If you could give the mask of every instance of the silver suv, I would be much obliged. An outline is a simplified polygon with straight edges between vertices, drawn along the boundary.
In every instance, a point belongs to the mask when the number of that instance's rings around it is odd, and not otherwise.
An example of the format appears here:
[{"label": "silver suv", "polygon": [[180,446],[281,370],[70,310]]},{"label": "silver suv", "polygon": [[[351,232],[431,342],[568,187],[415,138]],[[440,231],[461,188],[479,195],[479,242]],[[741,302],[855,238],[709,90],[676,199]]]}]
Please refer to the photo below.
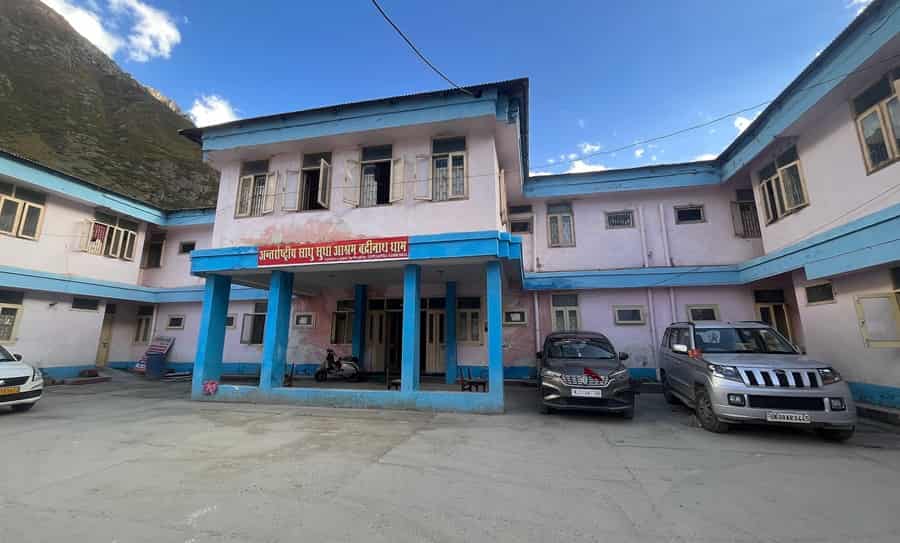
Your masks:
[{"label": "silver suv", "polygon": [[667,401],[674,403],[680,401],[693,408],[702,426],[711,432],[727,432],[730,423],[752,422],[814,428],[827,439],[842,441],[852,437],[856,423],[856,409],[848,387],[837,371],[825,364],[808,358],[778,332],[763,323],[751,322],[725,322],[703,321],[674,323],[666,330],[659,352],[663,389]]}]

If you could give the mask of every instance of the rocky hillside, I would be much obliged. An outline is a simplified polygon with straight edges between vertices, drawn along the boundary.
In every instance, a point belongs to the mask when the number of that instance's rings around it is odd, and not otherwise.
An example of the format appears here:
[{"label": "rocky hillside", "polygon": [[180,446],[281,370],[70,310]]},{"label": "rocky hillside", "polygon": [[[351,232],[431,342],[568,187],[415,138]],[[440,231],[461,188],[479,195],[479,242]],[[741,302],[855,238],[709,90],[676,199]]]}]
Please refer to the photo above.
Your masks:
[{"label": "rocky hillside", "polygon": [[151,93],[77,32],[60,16],[38,0],[0,0],[0,149],[12,152],[115,192],[170,210],[215,206],[218,175],[202,162],[199,147],[178,134],[178,130],[192,126],[191,122]]}]

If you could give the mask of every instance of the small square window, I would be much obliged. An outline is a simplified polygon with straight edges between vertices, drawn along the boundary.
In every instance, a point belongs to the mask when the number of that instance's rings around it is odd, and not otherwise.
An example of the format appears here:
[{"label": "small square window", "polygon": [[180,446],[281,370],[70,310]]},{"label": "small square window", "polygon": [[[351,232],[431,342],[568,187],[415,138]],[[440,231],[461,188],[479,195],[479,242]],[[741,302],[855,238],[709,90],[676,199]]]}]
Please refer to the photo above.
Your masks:
[{"label": "small square window", "polygon": [[79,298],[75,297],[77,298],[73,298],[72,305],[72,309],[78,310],[91,311],[97,311],[99,307],[99,300],[95,299],[85,298]]},{"label": "small square window", "polygon": [[688,318],[692,321],[714,321],[719,320],[719,309],[717,305],[687,305]]},{"label": "small square window", "polygon": [[314,313],[301,313],[297,312],[294,317],[294,326],[300,328],[314,328]]},{"label": "small square window", "polygon": [[532,230],[532,222],[531,218],[526,220],[512,220],[510,223],[510,233],[530,233]]},{"label": "small square window", "polygon": [[701,205],[692,205],[688,206],[680,206],[675,208],[676,222],[678,224],[688,224],[705,222],[705,216],[704,207]]},{"label": "small square window", "polygon": [[503,324],[506,326],[523,325],[527,324],[527,319],[525,310],[508,310],[504,312]]},{"label": "small square window", "polygon": [[185,322],[185,315],[170,315],[167,319],[166,329],[183,329]]},{"label": "small square window", "polygon": [[615,323],[620,325],[641,324],[645,324],[644,309],[642,306],[614,306],[614,313]]},{"label": "small square window", "polygon": [[832,283],[824,283],[818,285],[810,286],[805,288],[808,305],[833,302],[835,299]]},{"label": "small square window", "polygon": [[225,323],[225,327],[228,329],[233,329],[237,326],[235,325],[236,321],[236,315],[232,314],[230,314],[226,316]]},{"label": "small square window", "polygon": [[179,246],[179,254],[187,254],[191,252],[196,249],[196,241],[182,241]]},{"label": "small square window", "polygon": [[622,211],[606,212],[606,225],[608,229],[633,228],[634,226],[634,218],[632,210],[624,210]]}]

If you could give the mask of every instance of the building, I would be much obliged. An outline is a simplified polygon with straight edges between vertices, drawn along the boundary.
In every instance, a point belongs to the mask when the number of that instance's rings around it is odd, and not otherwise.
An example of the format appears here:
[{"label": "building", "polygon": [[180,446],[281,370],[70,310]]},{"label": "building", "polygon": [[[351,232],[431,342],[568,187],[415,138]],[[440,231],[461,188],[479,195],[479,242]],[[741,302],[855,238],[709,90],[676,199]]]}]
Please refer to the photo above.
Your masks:
[{"label": "building", "polygon": [[[169,213],[110,193],[8,154],[1,157],[0,250],[7,257],[0,271],[0,339],[52,375],[68,375],[87,365],[133,365],[156,334],[175,338],[169,364],[194,371],[193,397],[200,399],[287,401],[324,405],[494,411],[503,410],[502,380],[534,377],[534,353],[550,330],[579,328],[604,331],[629,358],[635,378],[658,379],[656,349],[668,323],[681,320],[765,320],[805,350],[841,370],[859,400],[900,407],[900,17],[898,0],[876,0],[773,101],[716,160],[587,173],[528,177],[528,81],[524,79],[298,111],[184,131],[202,147],[206,162],[222,173],[216,209]],[[399,390],[281,385],[286,370],[309,375],[330,349],[359,357],[365,371],[400,380]],[[484,373],[489,391],[463,394],[427,384],[424,375],[435,374],[452,384],[460,371]],[[215,395],[206,396],[203,385],[225,373],[259,374],[259,383],[219,386]]]}]

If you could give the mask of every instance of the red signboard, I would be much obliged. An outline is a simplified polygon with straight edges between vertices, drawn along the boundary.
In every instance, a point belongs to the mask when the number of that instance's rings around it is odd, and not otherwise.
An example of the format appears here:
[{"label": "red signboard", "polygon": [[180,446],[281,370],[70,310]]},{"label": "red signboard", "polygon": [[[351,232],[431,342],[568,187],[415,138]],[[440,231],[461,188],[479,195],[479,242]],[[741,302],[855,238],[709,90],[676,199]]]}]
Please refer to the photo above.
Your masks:
[{"label": "red signboard", "polygon": [[276,266],[303,265],[326,263],[365,261],[398,260],[408,259],[409,247],[408,235],[397,237],[360,239],[314,243],[297,243],[263,246],[258,247],[258,267]]}]

